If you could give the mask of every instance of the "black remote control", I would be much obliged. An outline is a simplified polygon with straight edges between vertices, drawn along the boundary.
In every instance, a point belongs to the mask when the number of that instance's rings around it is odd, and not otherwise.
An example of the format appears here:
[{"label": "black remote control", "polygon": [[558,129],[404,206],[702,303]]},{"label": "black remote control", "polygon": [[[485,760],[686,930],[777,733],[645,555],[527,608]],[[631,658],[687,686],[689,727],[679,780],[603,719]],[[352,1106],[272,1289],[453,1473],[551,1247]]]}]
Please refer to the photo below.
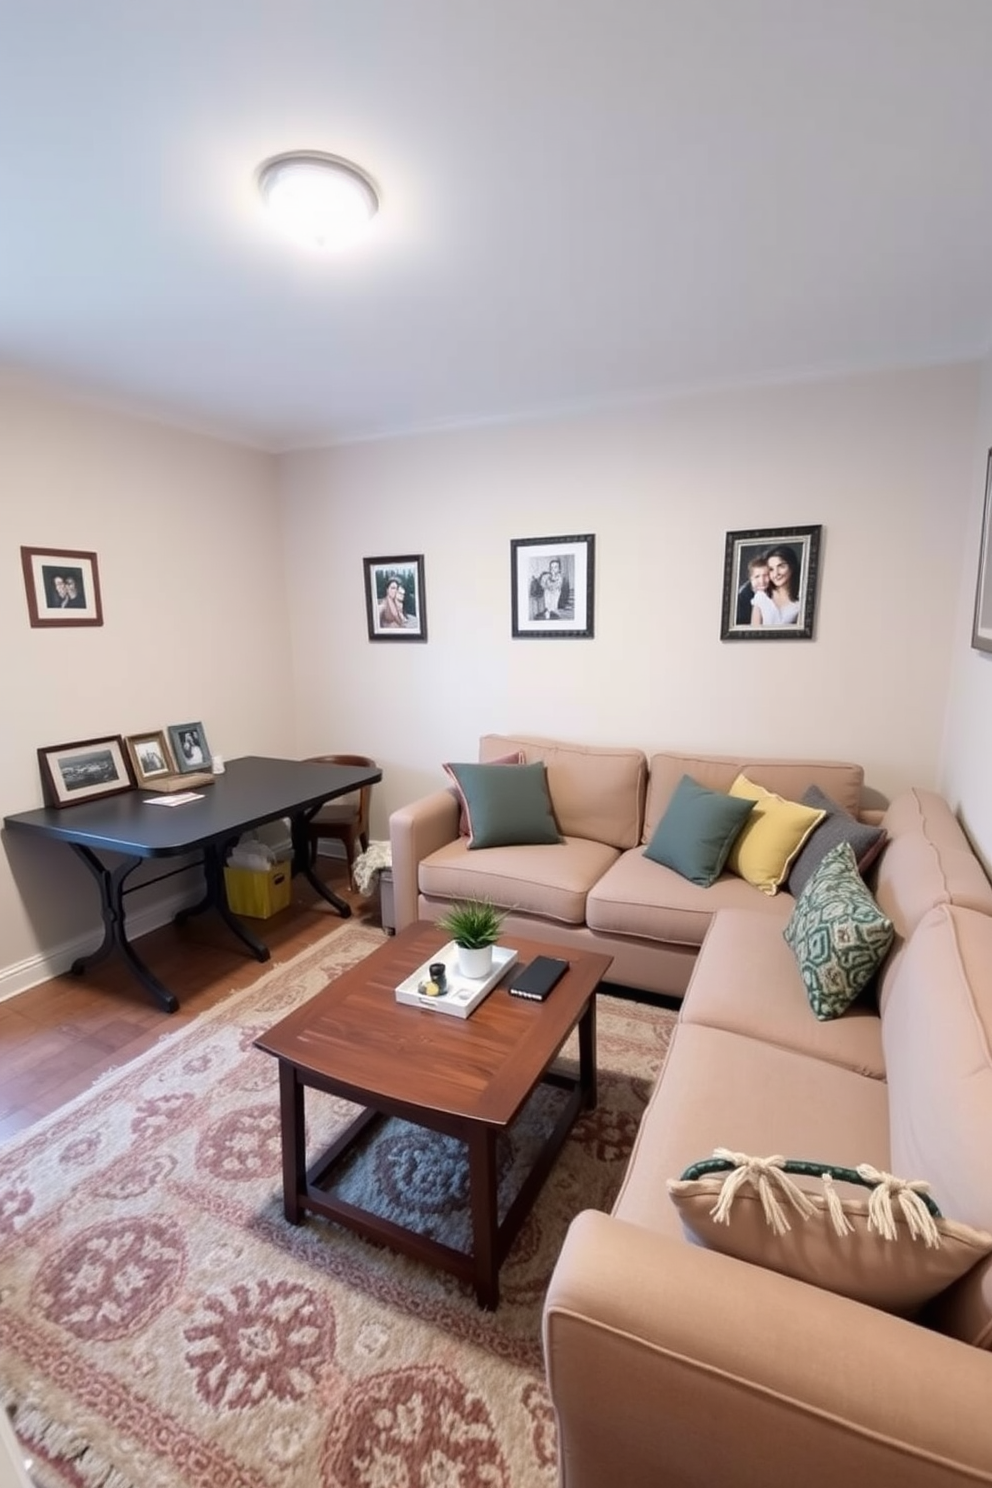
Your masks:
[{"label": "black remote control", "polygon": [[509,985],[509,994],[532,1000],[543,1001],[568,969],[570,963],[563,959],[540,956],[514,974]]}]

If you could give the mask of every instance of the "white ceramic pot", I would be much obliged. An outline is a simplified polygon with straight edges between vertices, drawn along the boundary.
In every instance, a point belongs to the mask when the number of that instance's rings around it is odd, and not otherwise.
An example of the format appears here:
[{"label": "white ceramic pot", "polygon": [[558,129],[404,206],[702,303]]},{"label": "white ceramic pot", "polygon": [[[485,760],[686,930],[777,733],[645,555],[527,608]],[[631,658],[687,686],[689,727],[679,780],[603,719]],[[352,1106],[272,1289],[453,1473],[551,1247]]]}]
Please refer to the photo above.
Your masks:
[{"label": "white ceramic pot", "polygon": [[481,979],[488,975],[492,968],[493,962],[493,945],[480,948],[458,947],[458,959],[459,969],[462,975],[470,979]]}]

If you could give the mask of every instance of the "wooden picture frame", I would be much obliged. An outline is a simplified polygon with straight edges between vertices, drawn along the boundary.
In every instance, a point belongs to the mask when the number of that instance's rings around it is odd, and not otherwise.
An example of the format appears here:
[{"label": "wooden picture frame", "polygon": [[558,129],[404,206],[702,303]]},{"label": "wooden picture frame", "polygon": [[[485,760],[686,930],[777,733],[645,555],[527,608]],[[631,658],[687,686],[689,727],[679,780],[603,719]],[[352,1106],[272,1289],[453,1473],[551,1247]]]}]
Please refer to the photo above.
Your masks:
[{"label": "wooden picture frame", "polygon": [[986,652],[992,652],[992,556],[989,551],[992,544],[992,448],[988,455],[981,538],[971,645],[975,649]]},{"label": "wooden picture frame", "polygon": [[133,790],[135,782],[122,737],[116,735],[67,743],[37,749],[44,804],[60,808]]},{"label": "wooden picture frame", "polygon": [[195,721],[187,723],[167,726],[172,755],[177,771],[182,774],[186,774],[211,770],[212,758],[202,722]]},{"label": "wooden picture frame", "polygon": [[20,550],[31,628],[103,626],[103,619],[97,557],[95,552],[21,546]]},{"label": "wooden picture frame", "polygon": [[594,597],[595,535],[587,534],[511,540],[511,633],[514,638],[594,638]]},{"label": "wooden picture frame", "polygon": [[370,641],[427,641],[427,626],[424,566],[423,555],[407,555],[398,557],[367,557],[363,559],[368,635]]},{"label": "wooden picture frame", "polygon": [[156,780],[174,774],[176,770],[164,731],[156,730],[127,736],[125,742],[138,788],[153,787]]},{"label": "wooden picture frame", "polygon": [[812,640],[818,580],[821,525],[738,530],[726,534],[720,640]]}]

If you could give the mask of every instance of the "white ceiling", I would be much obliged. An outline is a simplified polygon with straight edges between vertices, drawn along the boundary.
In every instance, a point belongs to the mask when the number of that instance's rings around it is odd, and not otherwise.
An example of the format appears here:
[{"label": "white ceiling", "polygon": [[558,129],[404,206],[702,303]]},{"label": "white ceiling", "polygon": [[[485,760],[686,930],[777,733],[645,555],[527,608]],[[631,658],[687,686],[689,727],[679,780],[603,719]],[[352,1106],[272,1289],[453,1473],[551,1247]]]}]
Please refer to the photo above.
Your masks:
[{"label": "white ceiling", "polygon": [[[136,0],[0,0],[0,365],[158,416],[280,449],[382,433],[538,413],[721,383],[982,356],[992,335],[992,2],[985,0]],[[378,183],[383,205],[373,240],[345,258],[303,253],[273,233],[257,202],[252,176],[262,158],[290,148],[320,149],[355,159]]]}]

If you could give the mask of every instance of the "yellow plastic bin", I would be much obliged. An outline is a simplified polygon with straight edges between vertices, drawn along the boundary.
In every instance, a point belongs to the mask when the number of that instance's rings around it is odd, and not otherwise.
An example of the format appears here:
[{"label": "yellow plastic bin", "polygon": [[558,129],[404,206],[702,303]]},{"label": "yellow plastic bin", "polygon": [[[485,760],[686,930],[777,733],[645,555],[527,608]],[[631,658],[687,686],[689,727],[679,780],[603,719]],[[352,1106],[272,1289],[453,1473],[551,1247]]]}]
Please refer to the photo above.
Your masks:
[{"label": "yellow plastic bin", "polygon": [[234,913],[248,917],[264,919],[289,906],[291,898],[291,866],[289,860],[274,863],[266,872],[246,868],[226,866],[224,872],[226,893],[229,907]]}]

